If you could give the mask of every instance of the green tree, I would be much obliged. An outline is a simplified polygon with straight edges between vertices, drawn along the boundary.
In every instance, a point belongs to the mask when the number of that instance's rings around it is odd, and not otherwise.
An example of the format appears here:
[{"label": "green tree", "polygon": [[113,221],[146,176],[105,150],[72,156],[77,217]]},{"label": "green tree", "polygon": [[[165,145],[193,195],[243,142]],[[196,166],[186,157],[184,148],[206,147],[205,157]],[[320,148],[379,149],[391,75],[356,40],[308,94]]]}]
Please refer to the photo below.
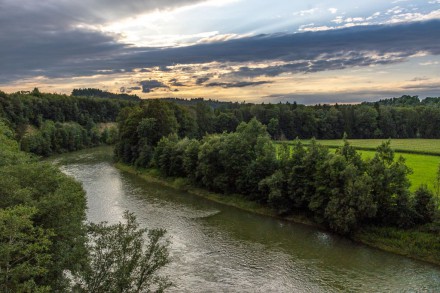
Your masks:
[{"label": "green tree", "polygon": [[[88,250],[89,266],[76,276],[76,284],[75,289],[81,292],[94,292],[98,293],[117,292],[162,292],[167,288],[171,286],[171,282],[165,277],[159,275],[159,270],[169,263],[168,242],[164,240],[165,230],[149,230],[140,228],[134,215],[126,211],[124,214],[125,223],[121,223],[113,225],[107,225],[106,223],[94,224],[90,224],[88,233],[89,237]],[[146,233],[148,236],[148,242],[146,245],[144,238]]]},{"label": "green tree", "polygon": [[437,210],[437,203],[432,193],[426,185],[421,185],[416,191],[414,195],[414,209],[417,214],[417,218],[418,222],[423,224],[431,222],[434,220]]},{"label": "green tree", "polygon": [[407,176],[411,173],[411,169],[406,166],[404,158],[400,156],[396,161],[394,157],[394,152],[390,146],[390,140],[380,145],[377,149],[374,158],[367,162],[367,173],[373,179],[372,190],[377,206],[377,222],[384,225],[394,225],[402,227],[412,226],[413,222],[413,214],[411,208],[409,189],[410,183]]},{"label": "green tree", "polygon": [[270,135],[271,135],[272,139],[278,140],[279,139],[281,135],[281,131],[279,125],[279,120],[276,118],[271,118],[267,126],[267,130]]},{"label": "green tree", "polygon": [[40,279],[45,277],[48,272],[47,267],[51,264],[50,260],[51,256],[49,252],[51,244],[50,238],[52,235],[51,231],[35,226],[33,219],[37,212],[37,208],[28,207],[19,205],[0,210],[0,291],[5,293],[10,292],[50,292],[50,286],[39,284]]}]

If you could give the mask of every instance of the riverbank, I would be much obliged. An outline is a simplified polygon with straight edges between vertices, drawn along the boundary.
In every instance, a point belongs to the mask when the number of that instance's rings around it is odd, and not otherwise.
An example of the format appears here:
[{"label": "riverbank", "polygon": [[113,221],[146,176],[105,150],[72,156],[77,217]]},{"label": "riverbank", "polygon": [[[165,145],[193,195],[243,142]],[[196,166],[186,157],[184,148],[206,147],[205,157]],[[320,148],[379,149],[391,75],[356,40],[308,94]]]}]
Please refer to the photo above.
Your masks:
[{"label": "riverbank", "polygon": [[[440,231],[437,227],[427,226],[420,230],[406,230],[389,227],[372,227],[363,229],[351,237],[352,240],[378,249],[438,265],[440,265]],[[143,169],[116,162],[115,166],[122,171],[136,175],[148,182],[152,182],[157,183],[183,191],[223,204],[241,209],[246,211],[290,221],[322,228],[304,215],[292,215],[288,217],[279,217],[274,211],[267,207],[244,198],[238,195],[227,195],[214,193],[203,189],[192,186],[189,181],[184,178],[166,178],[160,175],[158,171],[154,169]]]}]

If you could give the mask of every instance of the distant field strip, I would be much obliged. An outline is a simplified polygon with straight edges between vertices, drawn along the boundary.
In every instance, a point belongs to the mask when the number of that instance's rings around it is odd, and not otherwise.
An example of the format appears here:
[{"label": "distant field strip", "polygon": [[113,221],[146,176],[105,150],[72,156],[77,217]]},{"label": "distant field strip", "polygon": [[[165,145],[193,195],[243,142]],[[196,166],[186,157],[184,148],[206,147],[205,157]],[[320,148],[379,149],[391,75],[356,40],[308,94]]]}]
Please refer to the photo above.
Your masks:
[{"label": "distant field strip", "polygon": [[[440,156],[440,139],[391,139],[391,146],[396,152],[405,153],[420,154],[424,154]],[[374,150],[384,141],[387,139],[348,139],[349,143],[356,148],[361,150]],[[325,145],[331,147],[337,147],[342,146],[343,142],[342,140],[317,140],[320,144]],[[311,140],[300,140],[305,144],[309,144]],[[293,141],[288,142],[293,144]]]},{"label": "distant field strip", "polygon": [[[403,156],[406,160],[407,166],[411,168],[413,172],[409,177],[411,184],[410,190],[414,191],[422,184],[426,184],[429,189],[433,190],[437,169],[440,163],[440,139],[395,139],[391,141],[391,147],[396,151],[395,153],[396,157]],[[352,139],[354,140],[347,140],[357,149],[364,159],[371,158],[374,156],[376,147],[386,140],[378,139]],[[342,145],[343,141],[341,140],[317,140],[317,143],[328,146],[329,148],[334,149]],[[311,140],[300,140],[305,145],[309,144]],[[291,140],[288,144],[294,144]]]}]

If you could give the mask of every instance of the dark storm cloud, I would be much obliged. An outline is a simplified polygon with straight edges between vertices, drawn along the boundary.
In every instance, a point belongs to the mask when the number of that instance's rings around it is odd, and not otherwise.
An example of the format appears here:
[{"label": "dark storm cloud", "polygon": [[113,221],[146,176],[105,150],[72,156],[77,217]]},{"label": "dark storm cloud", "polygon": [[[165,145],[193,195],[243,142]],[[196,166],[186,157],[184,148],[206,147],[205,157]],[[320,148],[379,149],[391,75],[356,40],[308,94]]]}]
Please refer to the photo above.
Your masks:
[{"label": "dark storm cloud", "polygon": [[[263,68],[243,67],[233,74],[241,77],[276,76],[285,72],[314,72],[352,67],[403,62],[408,57],[422,51],[434,55],[440,54],[440,39],[432,36],[440,36],[440,21],[391,25],[355,27],[337,30],[291,34],[282,34],[262,35],[221,42],[174,48],[133,48],[115,41],[117,37],[83,29],[73,29],[67,25],[62,16],[55,17],[60,24],[37,20],[35,25],[31,25],[37,16],[33,17],[32,10],[33,5],[42,6],[45,2],[49,12],[56,8],[55,1],[29,1],[29,6],[16,13],[29,16],[26,21],[20,18],[14,22],[13,17],[6,17],[11,23],[7,24],[3,17],[8,15],[12,1],[8,0],[0,11],[0,65],[0,83],[33,76],[62,77],[101,74],[111,74],[117,72],[130,71],[136,68],[145,68],[158,67],[162,70],[168,70],[168,65],[216,62],[247,62],[283,61],[285,64]],[[176,4],[181,1],[165,1],[162,3]],[[73,13],[79,21],[83,17]],[[151,4],[163,1],[145,1]],[[100,5],[104,1],[91,1]],[[23,21],[26,25],[20,26]]]},{"label": "dark storm cloud", "polygon": [[161,82],[157,80],[145,80],[138,83],[142,86],[142,92],[145,93],[149,93],[155,89],[160,88],[169,88],[168,86]]},{"label": "dark storm cloud", "polygon": [[254,86],[272,83],[273,82],[267,81],[258,81],[254,82],[237,82],[231,83],[219,82],[215,82],[204,85],[207,87],[214,87],[233,88],[240,88],[245,87]]},{"label": "dark storm cloud", "polygon": [[118,19],[129,17],[151,11],[160,10],[167,10],[187,5],[207,1],[205,0],[129,0],[125,1],[115,0],[72,0],[68,1],[54,0],[34,1],[36,0],[2,0],[0,4],[0,23],[3,27],[14,27],[17,22],[29,26],[50,28],[51,27],[67,27],[73,24],[101,24]]},{"label": "dark storm cloud", "polygon": [[201,2],[206,0],[131,0],[127,1],[111,0],[81,0],[71,1],[49,0],[40,1],[30,0],[0,0],[0,83],[35,76],[58,77],[86,75],[96,74],[98,69],[102,73],[110,74],[122,69],[129,70],[126,64],[113,64],[116,55],[131,53],[132,51],[127,45],[116,43],[118,36],[114,35],[107,35],[101,32],[88,30],[84,28],[94,24],[102,24],[119,19],[150,11],[171,9],[193,3]]}]

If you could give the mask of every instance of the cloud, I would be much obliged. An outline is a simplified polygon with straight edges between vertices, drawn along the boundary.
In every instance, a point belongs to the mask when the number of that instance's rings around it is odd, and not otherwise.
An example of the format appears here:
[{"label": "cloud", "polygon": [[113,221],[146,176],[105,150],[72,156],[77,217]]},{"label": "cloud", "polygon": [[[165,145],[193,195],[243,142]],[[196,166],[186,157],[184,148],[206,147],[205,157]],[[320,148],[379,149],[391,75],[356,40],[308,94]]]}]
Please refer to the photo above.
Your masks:
[{"label": "cloud", "polygon": [[255,86],[273,83],[270,81],[259,81],[253,82],[246,81],[242,82],[236,82],[232,83],[220,82],[215,82],[204,85],[207,87],[213,87],[232,88],[240,88],[244,87]]},{"label": "cloud", "polygon": [[181,87],[185,86],[187,85],[183,83],[178,81],[176,78],[174,78],[170,80],[169,81],[172,86]]},{"label": "cloud", "polygon": [[332,14],[333,14],[337,13],[338,9],[336,8],[329,8],[328,11]]},{"label": "cloud", "polygon": [[419,63],[419,65],[424,66],[438,65],[440,63],[437,61],[429,61],[425,62]]},{"label": "cloud", "polygon": [[317,12],[318,9],[316,8],[310,8],[312,9],[298,11],[293,13],[294,16],[305,16],[312,15],[316,12]]},{"label": "cloud", "polygon": [[406,89],[410,89],[414,90],[414,89],[422,91],[429,90],[433,90],[431,89],[437,90],[437,96],[440,89],[440,82],[433,82],[431,83],[423,83],[419,84],[407,85],[402,88]]},{"label": "cloud", "polygon": [[427,77],[414,77],[414,78],[409,81],[425,81],[431,79]]},{"label": "cloud", "polygon": [[417,95],[422,98],[431,96],[432,97],[438,96],[438,91],[440,87],[440,83],[439,83],[426,86],[404,87],[397,89],[367,89],[354,91],[350,90],[330,93],[292,93],[268,95],[261,98],[261,101],[273,103],[286,102],[292,103],[295,102],[302,104],[310,105],[328,103],[326,104],[342,103],[360,103],[366,101],[377,101],[384,98],[400,97],[404,94],[413,95]]},{"label": "cloud", "polygon": [[199,77],[201,78],[197,78],[195,83],[197,84],[195,85],[200,85],[206,82],[211,78],[209,77]]},{"label": "cloud", "polygon": [[[82,76],[122,72],[128,72],[142,68],[170,70],[177,64],[185,65],[210,63],[242,65],[236,74],[249,77],[262,75],[275,76],[285,72],[297,73],[302,72],[314,72],[360,66],[367,66],[403,62],[409,57],[421,52],[433,55],[440,55],[440,39],[431,37],[440,34],[440,20],[389,25],[365,26],[326,31],[289,34],[269,34],[175,48],[160,48],[134,47],[116,42],[114,36],[86,30],[60,30],[38,32],[33,35],[27,34],[22,37],[18,35],[0,34],[0,43],[9,45],[0,46],[0,83],[33,76],[58,77]],[[268,64],[266,68],[258,69],[250,67],[254,63]],[[283,64],[269,65],[273,60]]]},{"label": "cloud", "polygon": [[145,93],[149,93],[155,89],[160,88],[166,88],[168,89],[169,87],[163,83],[157,80],[145,80],[138,83],[142,86],[142,92]]},{"label": "cloud", "polygon": [[209,43],[222,42],[231,40],[238,39],[251,36],[251,34],[215,34],[215,35],[203,38],[197,41],[198,44]]}]

